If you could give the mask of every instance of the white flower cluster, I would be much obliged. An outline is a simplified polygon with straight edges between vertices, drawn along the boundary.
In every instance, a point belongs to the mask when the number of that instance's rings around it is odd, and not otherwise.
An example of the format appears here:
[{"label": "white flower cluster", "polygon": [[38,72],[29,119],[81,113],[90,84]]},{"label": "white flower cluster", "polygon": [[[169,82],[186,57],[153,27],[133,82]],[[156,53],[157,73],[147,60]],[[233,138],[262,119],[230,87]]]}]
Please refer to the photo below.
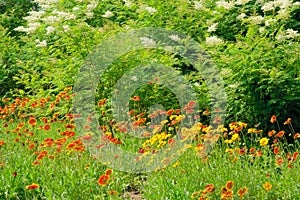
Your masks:
[{"label": "white flower cluster", "polygon": [[154,8],[149,6],[145,7],[144,9],[150,13],[152,15],[156,12],[158,11]]},{"label": "white flower cluster", "polygon": [[63,12],[56,10],[55,9],[52,13],[57,15],[59,17],[65,20],[77,19],[76,18],[76,16],[72,13]]},{"label": "white flower cluster", "polygon": [[194,8],[197,10],[199,10],[205,7],[203,6],[202,2],[194,1],[193,4],[194,2]]},{"label": "white flower cluster", "polygon": [[233,3],[235,2],[227,2],[223,0],[216,2],[217,7],[222,7],[227,10],[229,10],[233,8],[235,4]]},{"label": "white flower cluster", "polygon": [[45,40],[41,41],[38,39],[35,40],[37,44],[36,43],[36,47],[46,47],[47,46],[47,42]]},{"label": "white flower cluster", "polygon": [[209,46],[218,46],[224,43],[225,42],[221,39],[215,36],[209,36],[211,37],[207,37],[205,43]]},{"label": "white flower cluster", "polygon": [[143,46],[145,47],[154,48],[156,46],[156,42],[152,39],[147,37],[141,37],[140,40]]},{"label": "white flower cluster", "polygon": [[126,7],[130,8],[133,4],[131,1],[127,0],[123,0],[123,2],[124,2]]},{"label": "white flower cluster", "polygon": [[250,16],[247,20],[250,24],[257,25],[261,24],[263,22],[264,18],[264,17],[259,15],[257,16]]},{"label": "white flower cluster", "polygon": [[282,32],[280,32],[276,37],[277,40],[281,42],[285,40],[286,39],[295,39],[299,37],[300,35],[298,32],[298,31],[292,29],[288,29],[284,32],[286,33]]},{"label": "white flower cluster", "polygon": [[24,32],[28,34],[34,33],[41,25],[40,23],[36,22],[31,22],[33,23],[28,23],[28,27],[27,28],[23,26],[20,26],[14,29],[15,31]]},{"label": "white flower cluster", "polygon": [[102,16],[104,18],[109,18],[115,15],[114,14],[114,13],[110,11],[106,11]]},{"label": "white flower cluster", "polygon": [[215,32],[217,29],[218,23],[216,23],[212,24],[211,26],[209,26],[207,31],[210,32]]},{"label": "white flower cluster", "polygon": [[251,1],[252,0],[238,0],[234,3],[237,5],[244,5]]},{"label": "white flower cluster", "polygon": [[158,11],[154,8],[146,5],[141,5],[137,11],[138,13],[146,11],[147,12],[152,15]]},{"label": "white flower cluster", "polygon": [[58,3],[59,3],[60,0],[34,0],[34,2],[38,4],[43,10],[48,10],[52,8],[52,5],[54,5]]},{"label": "white flower cluster", "polygon": [[93,2],[87,5],[86,14],[87,18],[92,18],[94,15],[93,8],[94,10],[97,6],[99,4],[97,2]]},{"label": "white flower cluster", "polygon": [[169,38],[174,41],[178,42],[182,39],[177,35],[170,35]]}]

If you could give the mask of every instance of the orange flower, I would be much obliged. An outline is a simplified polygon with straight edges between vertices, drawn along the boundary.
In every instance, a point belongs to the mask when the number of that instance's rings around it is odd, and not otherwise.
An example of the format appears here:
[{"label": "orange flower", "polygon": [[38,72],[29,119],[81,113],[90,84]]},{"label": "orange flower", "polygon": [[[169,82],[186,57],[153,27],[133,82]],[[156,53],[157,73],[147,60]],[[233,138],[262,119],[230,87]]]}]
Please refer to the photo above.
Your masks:
[{"label": "orange flower", "polygon": [[277,160],[276,158],[276,163],[274,163],[278,166],[282,164],[283,162],[284,164],[284,160],[280,158],[278,158]]},{"label": "orange flower", "polygon": [[209,115],[210,113],[208,109],[206,109],[203,113],[203,115]]},{"label": "orange flower", "polygon": [[167,111],[166,114],[167,116],[171,115],[174,111],[175,110],[171,109]]},{"label": "orange flower", "polygon": [[4,141],[0,140],[0,146],[2,146],[6,143]]},{"label": "orange flower", "polygon": [[108,192],[109,195],[114,195],[118,194],[118,192],[114,190],[111,190],[109,191]]},{"label": "orange flower", "polygon": [[245,187],[238,190],[238,196],[241,197],[245,195],[247,193],[248,189]]},{"label": "orange flower", "polygon": [[104,105],[106,102],[106,98],[105,98],[102,100],[103,99],[99,100],[98,105],[99,107]]},{"label": "orange flower", "polygon": [[227,191],[231,191],[233,189],[234,183],[233,181],[229,181],[225,184],[227,185],[225,186]]},{"label": "orange flower", "polygon": [[294,152],[292,161],[294,162],[296,159],[299,153],[300,152]]},{"label": "orange flower", "polygon": [[274,150],[274,154],[276,154],[277,155],[279,151],[279,147],[275,147]]},{"label": "orange flower", "polygon": [[103,186],[107,185],[109,180],[109,176],[105,175],[101,175],[99,179],[98,180],[98,184],[102,186]]},{"label": "orange flower", "polygon": [[288,118],[284,123],[284,125],[288,125],[291,124],[291,118]]},{"label": "orange flower", "polygon": [[300,134],[298,133],[297,132],[294,136],[294,139],[300,138]]},{"label": "orange flower", "polygon": [[213,193],[215,189],[215,186],[212,184],[208,184],[205,189],[205,191],[210,192],[208,193]]},{"label": "orange flower", "polygon": [[224,191],[226,192],[222,192],[221,197],[222,200],[231,199],[233,198],[233,192],[231,191]]},{"label": "orange flower", "polygon": [[284,133],[285,135],[285,131],[283,130],[279,132],[278,132],[275,137],[277,138],[280,137],[280,138],[283,137]]},{"label": "orange flower", "polygon": [[30,185],[26,186],[26,189],[38,189],[40,186],[37,184],[33,183]]},{"label": "orange flower", "polygon": [[139,96],[135,96],[132,98],[129,99],[135,101],[140,101],[140,97]]},{"label": "orange flower", "polygon": [[30,118],[28,122],[30,124],[33,126],[35,126],[37,121],[35,118]]},{"label": "orange flower", "polygon": [[263,184],[263,188],[268,191],[271,190],[272,186],[273,185],[269,182],[267,182]]},{"label": "orange flower", "polygon": [[113,172],[113,170],[111,169],[107,169],[109,170],[106,170],[105,174],[106,176],[110,176]]},{"label": "orange flower", "polygon": [[268,133],[269,138],[270,137],[271,137],[277,132],[274,130],[270,131]]},{"label": "orange flower", "polygon": [[74,129],[76,126],[73,124],[66,124],[65,127],[66,128]]},{"label": "orange flower", "polygon": [[272,123],[276,122],[276,117],[277,116],[273,115],[270,120],[271,124]]},{"label": "orange flower", "polygon": [[19,123],[18,126],[18,128],[20,128],[24,127],[25,124],[23,123]]},{"label": "orange flower", "polygon": [[189,100],[187,107],[190,108],[194,108],[196,103],[196,102],[191,100],[190,102]]},{"label": "orange flower", "polygon": [[50,124],[46,124],[43,128],[45,130],[50,130]]}]

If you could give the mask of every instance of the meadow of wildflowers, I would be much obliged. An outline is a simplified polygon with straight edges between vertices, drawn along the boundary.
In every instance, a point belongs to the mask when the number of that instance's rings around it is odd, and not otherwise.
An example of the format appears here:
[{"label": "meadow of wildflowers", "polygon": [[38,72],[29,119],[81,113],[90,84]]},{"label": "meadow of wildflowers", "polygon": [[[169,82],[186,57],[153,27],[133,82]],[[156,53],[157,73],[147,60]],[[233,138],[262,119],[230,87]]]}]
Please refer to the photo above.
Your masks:
[{"label": "meadow of wildflowers", "polygon": [[[17,3],[12,0],[0,3],[0,180],[0,199],[293,199],[298,199],[300,188],[299,166],[300,114],[299,94],[300,46],[300,3],[293,0],[267,0],[201,1],[181,0],[177,1],[109,0],[21,0]],[[216,80],[200,72],[182,56],[174,53],[174,46],[166,46],[164,50],[154,48],[162,42],[148,37],[140,36],[141,46],[146,48],[119,56],[99,78],[92,103],[96,113],[89,113],[82,128],[75,122],[83,116],[73,111],[73,105],[78,94],[74,87],[78,73],[86,70],[81,67],[97,46],[119,33],[145,27],[162,28],[179,32],[192,38],[210,57],[218,69],[223,80],[227,98],[226,112],[214,107],[213,89],[208,85],[208,81]],[[181,104],[173,90],[161,84],[164,75],[139,66],[156,62],[166,66],[182,75],[183,79],[190,84],[196,98]],[[128,108],[117,113],[129,117],[118,122],[114,108],[114,94],[123,93],[114,88],[125,80],[124,91],[136,82],[146,78],[133,70],[137,66],[144,70],[142,74],[152,73],[156,76],[134,91],[124,105]],[[118,148],[136,155],[132,165],[155,169],[149,172],[145,170],[126,172],[113,167],[112,163],[122,164],[123,155],[103,150],[107,148]],[[169,75],[170,82],[183,91],[181,79],[176,79]],[[172,34],[167,37],[176,44],[182,40],[182,35]],[[94,133],[93,119],[97,119],[97,130],[101,131],[101,136]],[[122,76],[127,73],[131,74],[123,80]],[[226,119],[223,124],[223,113]],[[96,152],[107,153],[102,155]],[[108,47],[107,52],[112,52]]]}]

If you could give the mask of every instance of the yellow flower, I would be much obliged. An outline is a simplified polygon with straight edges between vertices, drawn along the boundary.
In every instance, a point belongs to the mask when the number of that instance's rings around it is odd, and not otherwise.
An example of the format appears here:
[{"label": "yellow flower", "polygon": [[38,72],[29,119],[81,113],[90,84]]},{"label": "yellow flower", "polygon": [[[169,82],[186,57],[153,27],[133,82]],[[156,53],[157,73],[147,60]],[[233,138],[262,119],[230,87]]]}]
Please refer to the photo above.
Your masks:
[{"label": "yellow flower", "polygon": [[247,127],[247,123],[242,122],[238,122],[239,126],[243,128],[246,128]]},{"label": "yellow flower", "polygon": [[234,141],[232,140],[226,140],[223,142],[230,144]]},{"label": "yellow flower", "polygon": [[248,133],[255,133],[256,131],[256,129],[254,128],[249,128],[248,131]]},{"label": "yellow flower", "polygon": [[235,151],[233,149],[227,148],[226,148],[225,152],[229,153],[233,153]]},{"label": "yellow flower", "polygon": [[232,138],[231,139],[232,141],[239,140],[239,135],[237,134],[233,134]]},{"label": "yellow flower", "polygon": [[269,138],[268,140],[265,136],[264,138],[261,138],[260,141],[260,146],[266,146],[268,143]]},{"label": "yellow flower", "polygon": [[177,162],[173,164],[173,166],[174,168],[178,166],[180,163],[178,160]]},{"label": "yellow flower", "polygon": [[163,122],[162,120],[160,124],[163,125],[167,123],[169,121],[167,120],[163,120]]},{"label": "yellow flower", "polygon": [[228,132],[228,129],[226,128],[222,128],[222,132]]},{"label": "yellow flower", "polygon": [[269,182],[267,182],[263,184],[263,188],[268,191],[271,190],[272,186],[273,185]]}]

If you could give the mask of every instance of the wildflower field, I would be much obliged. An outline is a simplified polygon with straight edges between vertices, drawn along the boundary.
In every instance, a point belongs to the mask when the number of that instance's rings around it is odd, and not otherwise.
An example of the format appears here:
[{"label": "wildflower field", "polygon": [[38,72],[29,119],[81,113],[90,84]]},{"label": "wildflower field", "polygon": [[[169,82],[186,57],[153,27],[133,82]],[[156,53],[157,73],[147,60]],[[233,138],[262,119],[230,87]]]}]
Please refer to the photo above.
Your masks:
[{"label": "wildflower field", "polygon": [[300,140],[300,80],[299,76],[300,66],[300,5],[298,1],[288,0],[245,0],[221,1],[205,0],[200,1],[182,0],[175,1],[113,0],[0,0],[0,199],[203,199],[300,199],[300,160],[299,156]]}]

